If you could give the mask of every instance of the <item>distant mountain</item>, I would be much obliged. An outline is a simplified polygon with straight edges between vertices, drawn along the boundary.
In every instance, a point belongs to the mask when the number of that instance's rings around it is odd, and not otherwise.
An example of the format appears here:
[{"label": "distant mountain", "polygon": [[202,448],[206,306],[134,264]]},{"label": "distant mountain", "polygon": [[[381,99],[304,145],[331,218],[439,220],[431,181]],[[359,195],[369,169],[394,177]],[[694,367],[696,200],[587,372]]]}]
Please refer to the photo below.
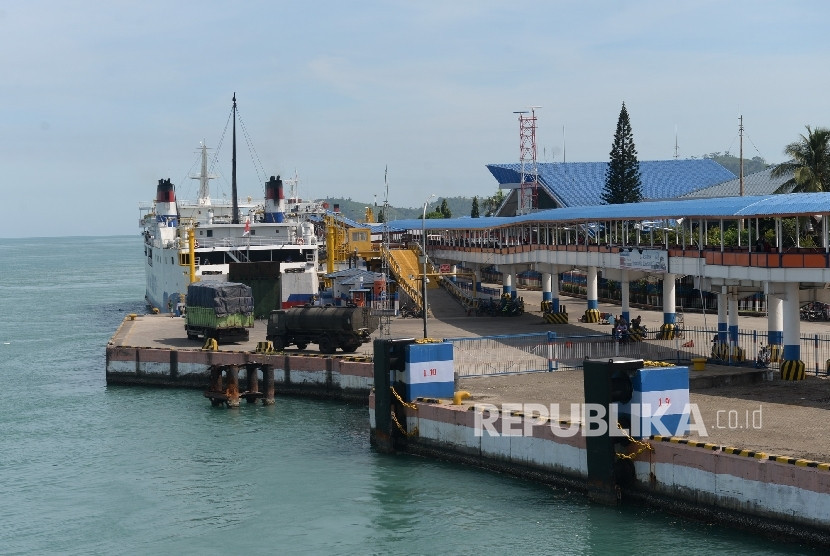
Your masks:
[{"label": "distant mountain", "polygon": [[[704,159],[713,159],[731,172],[736,176],[740,176],[740,161],[739,157],[734,156],[728,152],[722,154],[719,152],[715,152],[703,156]],[[757,156],[750,159],[743,158],[744,166],[743,170],[744,176],[767,169],[768,165],[762,157]]]}]

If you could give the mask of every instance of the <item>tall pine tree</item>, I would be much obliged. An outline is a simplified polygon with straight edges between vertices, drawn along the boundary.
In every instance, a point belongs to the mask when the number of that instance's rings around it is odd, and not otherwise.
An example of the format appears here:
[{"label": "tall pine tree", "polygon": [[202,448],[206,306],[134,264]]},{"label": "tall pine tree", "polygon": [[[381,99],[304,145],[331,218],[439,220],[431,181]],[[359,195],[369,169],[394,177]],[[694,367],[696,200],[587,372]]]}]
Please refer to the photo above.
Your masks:
[{"label": "tall pine tree", "polygon": [[478,198],[479,197],[475,196],[473,198],[471,210],[471,217],[474,218],[479,218],[480,216],[480,211],[479,207]]},{"label": "tall pine tree", "polygon": [[448,206],[447,200],[443,199],[439,209],[442,216],[442,218],[448,219],[452,217],[452,213]]},{"label": "tall pine tree", "polygon": [[623,101],[616,129],[608,167],[606,171],[605,187],[602,196],[602,201],[607,204],[637,203],[643,200],[638,160],[628,113]]}]

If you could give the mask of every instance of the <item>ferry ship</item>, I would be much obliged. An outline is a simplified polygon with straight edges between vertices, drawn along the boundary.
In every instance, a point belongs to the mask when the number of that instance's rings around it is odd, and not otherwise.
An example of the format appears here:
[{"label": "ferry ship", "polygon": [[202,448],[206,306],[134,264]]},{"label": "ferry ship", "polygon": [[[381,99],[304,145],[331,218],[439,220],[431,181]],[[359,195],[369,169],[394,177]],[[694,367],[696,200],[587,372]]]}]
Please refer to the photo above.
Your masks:
[{"label": "ferry ship", "polygon": [[[139,203],[140,218],[139,225],[143,229],[146,283],[145,301],[152,310],[182,314],[188,284],[192,281],[239,281],[254,286],[255,316],[264,317],[273,309],[309,303],[318,292],[318,237],[310,215],[323,215],[326,211],[322,203],[304,201],[290,197],[287,213],[282,179],[273,176],[265,183],[265,200],[257,202],[250,198],[240,204],[237,198],[234,160],[231,201],[214,201],[210,196],[206,146],[202,144],[198,199],[194,201],[177,200],[174,185],[169,179],[159,179],[154,202]],[[234,159],[236,99],[234,94]]]}]

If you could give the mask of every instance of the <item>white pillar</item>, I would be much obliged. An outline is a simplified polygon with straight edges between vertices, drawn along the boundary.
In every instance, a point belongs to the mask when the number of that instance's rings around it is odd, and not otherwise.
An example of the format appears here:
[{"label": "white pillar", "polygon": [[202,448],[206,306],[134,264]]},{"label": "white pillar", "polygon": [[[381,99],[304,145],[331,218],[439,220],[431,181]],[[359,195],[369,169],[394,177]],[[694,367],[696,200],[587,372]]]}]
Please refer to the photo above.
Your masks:
[{"label": "white pillar", "polygon": [[587,270],[587,309],[589,310],[593,309],[598,310],[598,283],[597,266],[589,266]]},{"label": "white pillar", "polygon": [[663,304],[664,324],[669,325],[674,325],[676,321],[676,275],[671,273],[665,273],[663,281]]},{"label": "white pillar", "polygon": [[783,321],[783,300],[779,297],[768,295],[767,303],[768,309],[768,336],[767,341],[770,346],[776,345],[780,346],[783,345],[783,332],[784,328]]},{"label": "white pillar", "polygon": [[731,293],[727,296],[728,300],[728,317],[727,315],[728,323],[728,337],[730,346],[737,346],[738,342],[738,303],[737,294]]},{"label": "white pillar", "polygon": [[785,284],[786,294],[783,304],[783,361],[796,361],[800,360],[800,321],[799,286],[798,282],[788,282]]},{"label": "white pillar", "polygon": [[728,344],[727,321],[727,296],[725,292],[725,288],[723,288],[722,292],[717,295],[718,319],[717,331],[718,335],[718,344]]}]

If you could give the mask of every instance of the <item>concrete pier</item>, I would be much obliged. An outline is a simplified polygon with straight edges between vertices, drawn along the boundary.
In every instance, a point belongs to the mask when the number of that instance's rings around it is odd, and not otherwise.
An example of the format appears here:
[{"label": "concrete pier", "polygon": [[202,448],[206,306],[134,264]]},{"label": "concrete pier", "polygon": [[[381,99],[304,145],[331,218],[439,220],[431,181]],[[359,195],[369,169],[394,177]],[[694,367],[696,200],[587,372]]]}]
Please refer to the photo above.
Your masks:
[{"label": "concrete pier", "polygon": [[[655,436],[647,440],[651,448],[633,457],[635,483],[622,490],[623,499],[639,500],[688,515],[757,527],[763,531],[830,546],[830,434],[824,425],[830,420],[830,380],[811,376],[795,383],[771,378],[765,370],[706,364],[706,370],[691,373],[690,402],[696,405],[707,430],[705,436],[698,430],[679,438]],[[502,411],[506,404],[568,407],[584,402],[582,371],[559,371],[460,379],[457,386],[472,395],[457,406],[446,400],[419,400],[410,407],[396,407],[396,416],[405,432],[419,431],[393,444],[400,450],[462,461],[587,492],[585,436],[567,433],[582,426],[567,415],[557,420],[537,420],[523,412]],[[256,353],[256,343],[264,339],[264,323],[258,322],[248,343],[221,345],[217,351],[202,350],[201,342],[187,341],[181,319],[146,314],[122,323],[107,347],[107,383],[212,389],[237,405],[240,401],[272,403],[277,393],[368,402],[371,426],[376,427],[373,362],[369,343],[356,355],[324,356],[311,352]],[[443,290],[432,292],[431,336],[456,337],[505,333],[536,332],[550,328],[536,311],[514,318],[469,317],[454,301],[442,300]],[[393,319],[393,337],[418,337],[422,327],[420,319]],[[495,427],[507,426],[511,434],[494,436],[477,434],[477,423],[484,417],[484,407],[493,414]],[[562,334],[608,329],[599,323],[554,325]],[[521,291],[527,308],[541,305],[542,292]],[[662,321],[662,313],[635,310],[651,328]],[[600,311],[619,312],[618,308],[599,302]],[[687,327],[700,316],[686,314]],[[756,317],[761,325],[767,317]]]}]

